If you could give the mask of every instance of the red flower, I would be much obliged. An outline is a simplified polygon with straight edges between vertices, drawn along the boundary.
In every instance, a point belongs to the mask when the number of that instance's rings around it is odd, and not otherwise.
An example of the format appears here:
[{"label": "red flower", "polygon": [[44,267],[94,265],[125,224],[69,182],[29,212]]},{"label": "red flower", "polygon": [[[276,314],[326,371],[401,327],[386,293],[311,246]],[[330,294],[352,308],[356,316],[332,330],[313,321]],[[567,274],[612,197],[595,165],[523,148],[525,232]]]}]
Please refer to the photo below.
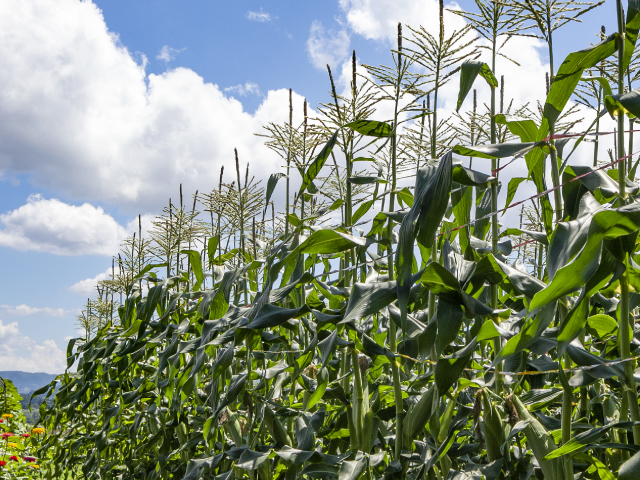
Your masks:
[{"label": "red flower", "polygon": [[9,457],[9,460],[12,461],[16,461],[16,462],[18,461],[18,457],[14,455],[14,456]]},{"label": "red flower", "polygon": [[13,436],[15,435],[11,432],[6,432],[8,433],[3,433],[2,435],[2,439],[6,440],[8,438]]},{"label": "red flower", "polygon": [[5,421],[2,419],[0,419],[0,423],[3,423]]},{"label": "red flower", "polygon": [[35,457],[25,456],[27,457],[23,457],[23,460],[27,462],[35,462],[36,460],[36,458]]},{"label": "red flower", "polygon": [[30,437],[30,434],[26,433],[25,433],[21,435],[21,437],[25,437],[26,438]]},{"label": "red flower", "polygon": [[0,467],[2,467],[6,466],[6,462],[4,461],[0,461]]}]

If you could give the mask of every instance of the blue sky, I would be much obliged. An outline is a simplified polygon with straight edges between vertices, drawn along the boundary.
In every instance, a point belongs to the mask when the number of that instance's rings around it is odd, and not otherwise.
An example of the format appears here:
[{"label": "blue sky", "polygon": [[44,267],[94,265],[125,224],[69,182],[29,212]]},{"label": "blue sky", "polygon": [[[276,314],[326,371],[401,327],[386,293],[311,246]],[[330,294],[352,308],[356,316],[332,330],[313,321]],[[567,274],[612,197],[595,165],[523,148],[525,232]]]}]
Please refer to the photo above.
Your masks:
[{"label": "blue sky", "polygon": [[[337,79],[352,49],[356,49],[359,63],[389,64],[389,50],[397,21],[432,27],[437,6],[434,0],[247,1],[179,0],[4,0],[0,5],[0,211],[0,255],[4,272],[0,281],[0,363],[4,369],[60,372],[67,339],[75,335],[74,319],[89,294],[80,282],[104,273],[138,213],[151,219],[184,182],[186,192],[214,187],[220,166],[231,163],[233,146],[265,176],[280,165],[253,134],[266,122],[286,119],[286,89],[293,88],[300,115],[302,98],[307,98],[313,108],[327,99],[328,81],[324,63],[331,62]],[[540,98],[540,78],[533,79],[529,72],[544,72],[547,55],[534,40],[520,39],[513,49],[524,69],[520,73],[505,64],[508,92],[522,103]],[[577,32],[598,32],[602,18],[607,18],[610,32],[615,27],[614,2],[586,15],[581,25],[567,27],[556,38],[557,66],[568,52],[588,46]],[[454,81],[445,97],[443,108],[450,107],[458,88]],[[473,2],[461,1],[461,8],[473,8]]]}]

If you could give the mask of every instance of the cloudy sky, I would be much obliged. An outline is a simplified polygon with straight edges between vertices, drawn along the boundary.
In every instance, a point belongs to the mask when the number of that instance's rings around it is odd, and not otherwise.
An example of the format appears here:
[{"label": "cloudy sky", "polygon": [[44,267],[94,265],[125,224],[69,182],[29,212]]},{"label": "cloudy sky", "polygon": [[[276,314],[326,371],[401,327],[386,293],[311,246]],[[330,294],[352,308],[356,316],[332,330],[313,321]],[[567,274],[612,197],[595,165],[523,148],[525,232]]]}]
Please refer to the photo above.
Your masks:
[{"label": "cloudy sky", "polygon": [[[217,182],[220,166],[231,163],[236,146],[242,159],[250,162],[259,178],[279,169],[279,163],[256,135],[267,122],[282,122],[288,116],[287,89],[292,87],[299,117],[305,97],[313,108],[328,99],[327,62],[338,72],[340,89],[347,85],[348,57],[355,48],[359,63],[387,64],[398,21],[434,31],[438,4],[433,0],[331,0],[319,3],[308,0],[253,1],[179,0],[3,0],[0,4],[0,250],[3,272],[0,282],[0,364],[3,370],[62,372],[67,340],[76,335],[74,320],[98,278],[103,278],[123,239],[137,229],[137,214],[150,218],[159,212],[182,183],[186,193],[211,189]],[[507,80],[507,95],[518,104],[542,98],[548,59],[538,40],[517,38],[505,50],[522,64],[519,74],[506,60],[497,66]],[[568,27],[556,40],[558,58],[588,45],[575,32],[597,32],[604,17],[611,32],[615,27],[612,1],[586,17],[580,27]],[[444,93],[441,108],[453,109],[458,85],[453,81]],[[463,26],[463,20],[448,14],[448,25]],[[473,2],[463,0],[458,6],[473,10]]]}]

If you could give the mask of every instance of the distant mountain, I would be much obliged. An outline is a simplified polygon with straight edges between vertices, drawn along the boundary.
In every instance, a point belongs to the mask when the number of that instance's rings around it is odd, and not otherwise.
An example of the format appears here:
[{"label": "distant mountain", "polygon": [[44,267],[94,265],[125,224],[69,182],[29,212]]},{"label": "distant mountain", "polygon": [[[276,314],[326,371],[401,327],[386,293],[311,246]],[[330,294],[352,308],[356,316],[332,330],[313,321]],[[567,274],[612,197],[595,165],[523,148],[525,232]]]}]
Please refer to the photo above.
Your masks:
[{"label": "distant mountain", "polygon": [[22,394],[32,392],[46,385],[55,379],[56,375],[41,372],[35,373],[16,371],[0,371],[0,377],[11,380],[16,387],[19,393]]}]

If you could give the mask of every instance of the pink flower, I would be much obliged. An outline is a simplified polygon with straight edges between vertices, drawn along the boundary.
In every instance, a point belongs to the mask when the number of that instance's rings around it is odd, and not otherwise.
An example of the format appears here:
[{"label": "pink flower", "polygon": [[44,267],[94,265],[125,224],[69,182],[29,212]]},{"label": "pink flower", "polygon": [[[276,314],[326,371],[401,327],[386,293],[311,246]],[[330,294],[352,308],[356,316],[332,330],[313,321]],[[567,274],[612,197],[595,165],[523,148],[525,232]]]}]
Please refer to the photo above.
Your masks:
[{"label": "pink flower", "polygon": [[30,437],[30,434],[26,433],[25,433],[21,435],[21,437],[25,437],[26,438]]},{"label": "pink flower", "polygon": [[35,457],[25,456],[27,457],[23,457],[23,460],[30,463],[37,461]]},{"label": "pink flower", "polygon": [[15,435],[11,432],[6,432],[8,433],[3,433],[2,435],[2,439],[6,440],[8,438],[13,436]]}]

